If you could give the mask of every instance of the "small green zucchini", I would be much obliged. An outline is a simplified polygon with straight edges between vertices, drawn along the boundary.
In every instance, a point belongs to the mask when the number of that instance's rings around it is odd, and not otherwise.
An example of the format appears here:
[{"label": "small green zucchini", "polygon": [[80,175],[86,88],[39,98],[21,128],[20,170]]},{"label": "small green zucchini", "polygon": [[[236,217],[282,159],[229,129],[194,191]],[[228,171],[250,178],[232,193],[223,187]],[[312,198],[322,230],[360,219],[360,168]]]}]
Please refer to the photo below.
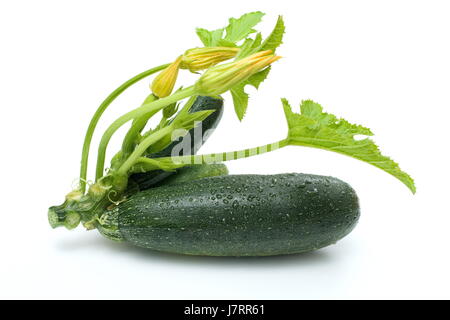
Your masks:
[{"label": "small green zucchini", "polygon": [[[204,96],[198,96],[190,108],[189,112],[193,113],[198,111],[213,110],[215,111],[204,120],[202,122],[202,137],[199,138],[195,137],[194,132],[195,129],[191,129],[188,133],[191,138],[190,154],[195,154],[217,126],[221,119],[223,112],[223,100],[220,98],[216,98]],[[174,172],[159,170],[155,170],[149,172],[132,174],[129,179],[131,185],[136,185],[141,190],[145,190],[155,185],[163,183],[163,181],[174,173]],[[181,142],[182,138],[172,141],[169,145],[159,152],[147,155],[150,158],[167,157],[171,155],[173,149],[177,144]]]},{"label": "small green zucchini", "polygon": [[98,226],[99,231],[110,239],[130,242],[138,246],[168,252],[192,255],[221,256],[261,256],[300,253],[316,250],[334,243],[349,233],[357,223],[360,213],[357,195],[348,184],[336,178],[305,174],[279,174],[275,175],[228,175],[206,178],[152,188],[138,193],[104,214],[103,224]]}]

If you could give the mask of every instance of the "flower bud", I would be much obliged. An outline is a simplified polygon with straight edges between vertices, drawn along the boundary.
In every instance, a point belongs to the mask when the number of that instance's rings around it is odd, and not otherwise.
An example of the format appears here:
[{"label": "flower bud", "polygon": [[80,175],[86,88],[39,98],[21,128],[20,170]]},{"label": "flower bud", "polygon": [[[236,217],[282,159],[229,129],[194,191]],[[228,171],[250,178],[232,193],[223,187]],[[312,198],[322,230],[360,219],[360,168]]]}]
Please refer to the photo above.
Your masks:
[{"label": "flower bud", "polygon": [[210,68],[212,66],[235,57],[240,49],[231,47],[206,47],[202,48],[196,48],[187,50],[183,55],[180,67],[183,69],[188,69],[192,72],[194,72]]},{"label": "flower bud", "polygon": [[235,85],[248,79],[248,78],[282,57],[273,55],[271,50],[266,51],[261,51],[240,60],[225,64],[212,67],[205,72],[195,84],[195,89],[198,95],[203,95],[212,96],[221,94],[225,92]]},{"label": "flower bud", "polygon": [[154,95],[160,98],[166,97],[171,94],[176,82],[180,65],[183,56],[179,56],[172,64],[170,64],[167,68],[163,70],[156,76],[151,85],[151,89]]}]

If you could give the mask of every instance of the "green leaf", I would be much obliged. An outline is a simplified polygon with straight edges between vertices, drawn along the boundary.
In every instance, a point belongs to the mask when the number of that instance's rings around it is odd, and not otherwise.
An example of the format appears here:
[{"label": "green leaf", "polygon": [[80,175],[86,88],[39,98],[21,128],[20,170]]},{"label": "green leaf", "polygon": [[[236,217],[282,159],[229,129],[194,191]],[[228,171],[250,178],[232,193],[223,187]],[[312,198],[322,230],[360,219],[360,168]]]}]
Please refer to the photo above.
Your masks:
[{"label": "green leaf", "polygon": [[223,38],[222,37],[224,29],[223,28],[221,29],[213,30],[211,33],[211,46],[218,46],[219,41]]},{"label": "green leaf", "polygon": [[254,49],[258,48],[261,44],[262,40],[262,36],[261,33],[257,33],[254,40],[252,45],[252,49]]},{"label": "green leaf", "polygon": [[[247,38],[241,46],[241,50],[236,59],[236,61],[256,52],[266,50],[270,50],[275,51],[277,47],[281,44],[285,28],[283,20],[281,16],[279,16],[276,24],[272,32],[266,40],[261,45],[262,39],[261,35],[259,32],[254,39]],[[241,121],[245,115],[248,104],[249,97],[245,90],[245,85],[251,85],[257,89],[258,89],[260,84],[266,79],[271,69],[270,66],[253,75],[245,82],[237,85],[230,90],[233,100],[235,111],[240,121]]]},{"label": "green leaf", "polygon": [[[247,37],[251,34],[257,32],[252,28],[260,22],[264,14],[261,12],[251,12],[244,15],[237,19],[233,18],[229,18],[229,24],[226,28],[213,31],[209,31],[205,29],[198,28],[197,33],[205,46],[236,46],[236,42],[245,39],[243,43],[239,46],[240,50],[239,54],[235,57],[237,61],[259,51],[266,50],[274,50],[282,43],[282,39],[285,29],[283,20],[280,15],[273,30],[267,39],[263,43],[261,33],[257,33],[254,39]],[[230,89],[234,105],[235,111],[240,121],[244,118],[248,105],[249,96],[245,91],[245,86],[250,85],[258,89],[260,84],[266,79],[270,71],[269,67],[253,75],[248,79]],[[224,29],[226,37],[222,38]]]},{"label": "green leaf", "polygon": [[251,54],[257,51],[258,47],[261,45],[262,39],[261,33],[257,33],[257,34],[254,39],[249,38],[245,39],[244,43],[240,46],[240,51],[238,55],[236,56],[235,60],[239,60],[250,55]]},{"label": "green leaf", "polygon": [[211,40],[211,35],[210,31],[207,30],[202,28],[196,28],[196,33],[204,45],[205,46],[207,47],[210,46]]},{"label": "green leaf", "polygon": [[226,47],[237,47],[237,45],[233,42],[223,39],[218,39],[216,43],[215,42],[215,46]]},{"label": "green leaf", "polygon": [[235,58],[235,60],[240,60],[242,56],[243,57],[247,56],[250,51],[251,53],[254,41],[253,39],[247,38],[240,47],[240,51],[239,52]]},{"label": "green leaf", "polygon": [[250,34],[256,32],[253,27],[261,21],[261,19],[264,15],[264,13],[257,11],[259,12],[253,12],[242,15],[239,19],[231,18],[229,20],[229,25],[225,28],[226,32],[225,40],[235,43],[245,38]]},{"label": "green leaf", "polygon": [[219,42],[222,38],[224,30],[224,28],[211,31],[201,28],[197,28],[196,31],[197,34],[204,45],[206,47],[208,47],[217,46]]},{"label": "green leaf", "polygon": [[248,105],[248,101],[249,97],[248,95],[244,90],[244,88],[245,84],[238,84],[231,88],[230,91],[233,100],[234,108],[239,120],[242,121],[245,115]]},{"label": "green leaf", "polygon": [[[252,28],[260,22],[262,17],[265,14],[261,12],[251,12],[244,15],[237,19],[233,18],[229,18],[229,24],[227,27],[210,31],[206,29],[202,28],[197,28],[196,32],[198,36],[206,48],[207,47],[220,46],[235,47],[237,42],[245,38],[252,33],[257,32]],[[226,30],[225,37],[223,35]]]},{"label": "green leaf", "polygon": [[285,27],[282,16],[279,16],[276,24],[273,30],[269,36],[262,43],[262,38],[259,32],[254,39],[247,38],[243,44],[242,44],[240,53],[237,55],[236,60],[238,60],[255,53],[261,51],[272,50],[274,53],[280,44],[281,46],[283,37],[285,31]]},{"label": "green leaf", "polygon": [[261,46],[258,51],[271,50],[274,52],[282,43],[283,36],[285,31],[285,27],[284,22],[282,16],[278,16],[278,19],[276,24],[271,34],[266,38]]},{"label": "green leaf", "polygon": [[260,84],[266,79],[271,69],[271,66],[268,66],[268,67],[256,73],[247,79],[246,84],[252,85],[254,88],[258,89]]},{"label": "green leaf", "polygon": [[163,109],[163,116],[165,119],[169,119],[171,117],[177,112],[179,108],[179,104],[178,103],[174,103],[168,106]]},{"label": "green leaf", "polygon": [[287,100],[281,99],[289,128],[288,139],[290,145],[308,146],[336,152],[364,161],[381,169],[394,176],[402,182],[414,193],[416,190],[413,179],[406,173],[400,169],[398,164],[389,158],[381,154],[377,145],[370,138],[355,139],[355,136],[369,136],[373,135],[369,128],[358,125],[352,124],[343,119],[339,119],[334,115],[323,112],[321,105],[309,100],[302,101],[300,108],[300,113],[294,113]]},{"label": "green leaf", "polygon": [[260,84],[265,80],[267,76],[270,71],[270,66],[266,68],[248,78],[247,80],[232,87],[230,90],[232,97],[235,111],[237,116],[240,121],[242,121],[245,115],[248,105],[249,95],[245,91],[245,86],[250,85],[257,89],[258,89]]}]

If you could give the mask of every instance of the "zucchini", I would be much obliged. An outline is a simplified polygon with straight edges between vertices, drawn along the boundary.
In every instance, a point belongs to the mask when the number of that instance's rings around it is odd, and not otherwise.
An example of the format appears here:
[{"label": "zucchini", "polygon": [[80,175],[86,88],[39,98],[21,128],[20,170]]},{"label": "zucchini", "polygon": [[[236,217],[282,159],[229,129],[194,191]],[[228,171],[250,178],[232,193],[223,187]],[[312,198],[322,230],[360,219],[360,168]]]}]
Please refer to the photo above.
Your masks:
[{"label": "zucchini", "polygon": [[[191,139],[191,143],[190,154],[195,154],[206,140],[212,132],[211,130],[215,129],[220,121],[223,113],[223,100],[220,98],[215,98],[204,96],[198,96],[190,108],[189,112],[195,112],[209,110],[216,110],[203,121],[202,122],[202,139]],[[174,172],[159,170],[155,170],[149,172],[132,174],[129,178],[131,185],[136,186],[141,190],[145,190],[157,184],[160,184],[165,179],[174,173]],[[179,139],[170,143],[169,145],[159,152],[147,155],[147,157],[151,158],[166,157],[171,156],[172,149],[184,138],[180,137]],[[191,129],[188,134],[192,137],[194,136],[194,129]]]},{"label": "zucchini", "polygon": [[133,196],[104,214],[105,223],[97,228],[110,239],[126,241],[138,246],[166,252],[194,255],[221,256],[261,256],[298,253],[312,251],[334,243],[349,233],[357,223],[360,213],[358,199],[355,192],[347,183],[332,177],[296,173],[272,175],[233,175],[205,178],[188,182],[148,189]]}]

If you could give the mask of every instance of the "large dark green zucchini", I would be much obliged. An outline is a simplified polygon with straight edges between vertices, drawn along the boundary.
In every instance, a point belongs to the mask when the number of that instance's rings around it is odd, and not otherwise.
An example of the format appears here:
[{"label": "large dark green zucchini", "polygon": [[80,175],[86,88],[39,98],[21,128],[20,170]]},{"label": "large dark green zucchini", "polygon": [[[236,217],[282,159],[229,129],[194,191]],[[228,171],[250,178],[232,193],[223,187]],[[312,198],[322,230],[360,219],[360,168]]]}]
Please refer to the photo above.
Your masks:
[{"label": "large dark green zucchini", "polygon": [[349,233],[358,221],[359,215],[358,199],[353,189],[346,183],[336,178],[304,174],[280,174],[276,175],[233,175],[208,178],[177,184],[148,189],[133,196],[107,213],[111,221],[115,221],[116,229],[115,239],[127,241],[135,245],[156,250],[183,254],[217,256],[259,256],[298,253],[315,250],[334,243]]},{"label": "large dark green zucchini", "polygon": [[[190,112],[195,112],[209,110],[216,110],[203,121],[202,122],[202,139],[191,139],[190,154],[195,154],[206,140],[213,129],[215,129],[220,121],[223,113],[223,100],[219,98],[215,98],[204,96],[198,96],[190,108]],[[171,172],[160,170],[155,170],[149,172],[132,174],[129,178],[130,185],[136,186],[141,190],[145,190],[155,185],[160,183],[175,172]],[[183,139],[179,138],[178,140],[174,141],[165,148],[159,152],[147,155],[146,156],[151,158],[166,157],[170,156],[173,148]],[[194,135],[194,129],[190,129],[189,134],[193,137]]]}]

